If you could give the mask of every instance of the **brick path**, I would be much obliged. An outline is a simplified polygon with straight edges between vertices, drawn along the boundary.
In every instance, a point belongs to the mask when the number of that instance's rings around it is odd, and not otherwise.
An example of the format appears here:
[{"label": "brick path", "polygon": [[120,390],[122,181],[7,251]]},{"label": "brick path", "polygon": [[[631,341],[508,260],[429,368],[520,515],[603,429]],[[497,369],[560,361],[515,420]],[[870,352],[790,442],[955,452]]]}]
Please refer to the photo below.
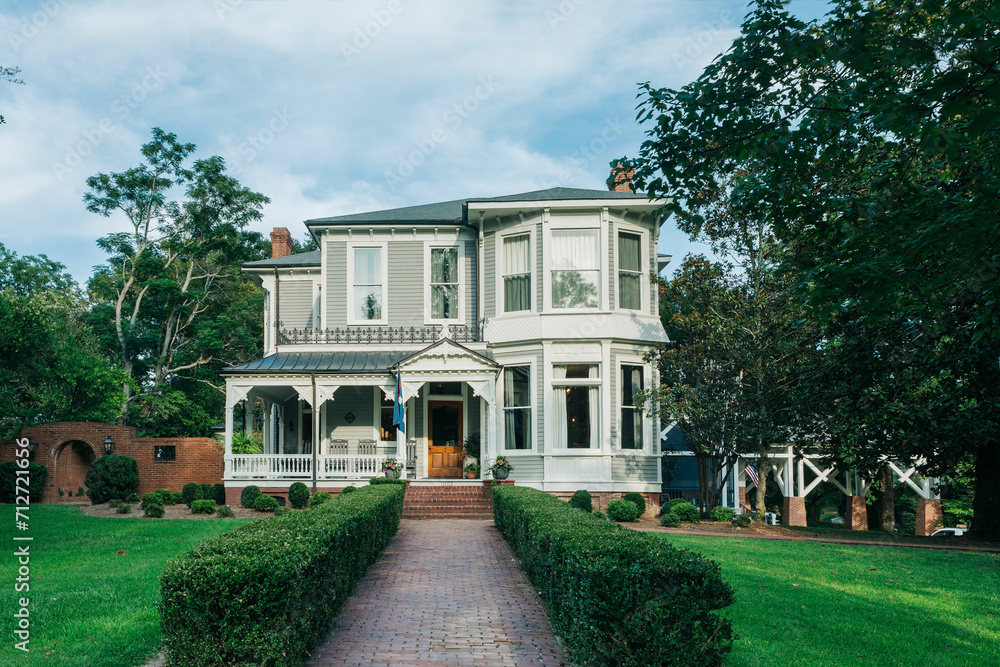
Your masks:
[{"label": "brick path", "polygon": [[405,520],[379,560],[369,569],[337,617],[335,629],[314,651],[313,667],[351,665],[510,665],[569,665],[565,653],[554,637],[539,598],[491,521],[449,520]]}]

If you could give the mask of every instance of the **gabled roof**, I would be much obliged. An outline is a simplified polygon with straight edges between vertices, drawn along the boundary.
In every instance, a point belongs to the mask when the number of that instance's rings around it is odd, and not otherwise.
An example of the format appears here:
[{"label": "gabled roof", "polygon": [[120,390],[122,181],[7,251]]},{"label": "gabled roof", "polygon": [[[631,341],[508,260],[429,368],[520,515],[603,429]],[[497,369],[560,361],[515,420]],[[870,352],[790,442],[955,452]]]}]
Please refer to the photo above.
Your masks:
[{"label": "gabled roof", "polygon": [[321,264],[321,250],[315,250],[307,252],[295,254],[277,258],[272,258],[243,263],[243,268],[271,268],[319,267]]},{"label": "gabled roof", "polygon": [[629,193],[612,191],[557,187],[541,190],[496,197],[470,198],[392,209],[307,220],[307,227],[337,224],[390,223],[462,223],[464,216],[464,206],[471,202],[563,201],[582,199],[591,200],[637,200],[649,201],[644,193]]},{"label": "gabled roof", "polygon": [[494,368],[499,368],[499,365],[490,357],[460,344],[449,338],[442,338],[436,342],[418,351],[412,353],[395,363],[394,368],[400,368],[427,355],[432,351],[439,347],[445,348],[441,353],[446,353],[449,348],[452,354],[456,352],[468,355],[479,360],[479,362]]}]

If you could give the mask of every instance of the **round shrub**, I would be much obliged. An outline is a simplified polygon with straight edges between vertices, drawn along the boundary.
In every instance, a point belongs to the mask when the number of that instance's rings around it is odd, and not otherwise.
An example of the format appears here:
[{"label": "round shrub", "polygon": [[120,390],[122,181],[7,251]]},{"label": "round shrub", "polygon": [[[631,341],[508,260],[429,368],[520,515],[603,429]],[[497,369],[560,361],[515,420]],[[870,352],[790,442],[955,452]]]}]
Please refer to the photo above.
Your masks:
[{"label": "round shrub", "polygon": [[125,502],[133,504],[140,502],[140,498],[137,493],[133,493],[125,498]]},{"label": "round shrub", "polygon": [[326,502],[330,501],[332,498],[331,494],[327,492],[318,492],[312,495],[310,499],[310,507],[315,507],[321,505]]},{"label": "round shrub", "polygon": [[581,509],[587,512],[592,512],[592,498],[588,491],[581,489],[574,493],[569,503],[571,507]]},{"label": "round shrub", "polygon": [[216,502],[212,499],[200,499],[193,501],[191,506],[192,514],[213,514],[216,510]]},{"label": "round shrub", "polygon": [[214,489],[212,484],[203,483],[199,486],[201,486],[202,494],[201,499],[214,499]]},{"label": "round shrub", "polygon": [[712,509],[710,516],[712,521],[717,522],[731,522],[735,514],[734,510],[730,508],[720,506]]},{"label": "round shrub", "polygon": [[636,505],[639,510],[638,517],[644,515],[646,510],[646,503],[645,498],[640,494],[635,492],[625,493],[623,499],[626,501],[631,502]]},{"label": "round shrub", "polygon": [[170,504],[173,505],[181,504],[183,499],[181,492],[171,492]]},{"label": "round shrub", "polygon": [[689,503],[685,502],[677,505],[671,510],[681,521],[688,521],[692,523],[699,523],[700,519],[700,513],[697,507]]},{"label": "round shrub", "polygon": [[120,455],[107,455],[94,461],[86,475],[85,482],[88,488],[86,495],[90,497],[92,504],[102,504],[113,498],[124,498],[138,491],[139,483],[139,476],[137,463],[133,458]]},{"label": "round shrub", "polygon": [[301,482],[295,482],[289,487],[288,496],[288,500],[292,507],[296,509],[301,509],[305,507],[309,501],[310,494],[307,486]]},{"label": "round shrub", "polygon": [[123,503],[117,506],[116,511],[119,514],[127,514],[132,512],[132,505],[125,503]]},{"label": "round shrub", "polygon": [[233,511],[231,507],[227,505],[221,505],[216,510],[217,516],[220,518],[232,518],[235,516]]},{"label": "round shrub", "polygon": [[144,510],[150,505],[155,504],[163,506],[162,497],[159,492],[153,492],[142,495],[140,502],[140,507]]},{"label": "round shrub", "polygon": [[224,484],[219,483],[212,486],[212,495],[205,497],[214,499],[217,505],[222,506],[226,504],[226,493]]},{"label": "round shrub", "polygon": [[194,500],[201,500],[205,498],[202,485],[198,483],[186,483],[182,488],[182,502],[190,508]]},{"label": "round shrub", "polygon": [[[154,493],[161,498],[161,502],[164,506],[168,505],[173,504],[173,492],[168,489],[157,489]],[[145,495],[151,495],[150,493]]]},{"label": "round shrub", "polygon": [[355,492],[356,491],[356,487],[352,486],[347,486],[341,491],[339,495],[343,495]]},{"label": "round shrub", "polygon": [[144,513],[146,517],[155,518],[162,518],[164,515],[164,510],[163,506],[157,503],[150,503],[144,507]]},{"label": "round shrub", "polygon": [[746,527],[750,526],[753,520],[752,514],[748,513],[744,513],[736,516],[732,520],[732,525],[736,527]]},{"label": "round shrub", "polygon": [[241,504],[243,507],[253,509],[255,500],[261,495],[259,487],[255,485],[247,485],[241,492]]},{"label": "round shrub", "polygon": [[[0,464],[0,503],[14,503],[17,493],[15,480],[17,476],[16,471],[23,470],[16,462],[11,461]],[[31,503],[40,503],[41,501],[47,479],[47,468],[42,464],[28,463],[27,467],[28,475],[28,485],[29,499]]]},{"label": "round shrub", "polygon": [[601,511],[600,510],[596,510],[591,513],[591,516],[602,520],[606,520],[607,518],[605,514]]},{"label": "round shrub", "polygon": [[678,498],[670,501],[661,507],[661,512],[665,513],[673,511],[676,507],[683,504],[686,505],[692,504],[686,500],[682,498]]},{"label": "round shrub", "polygon": [[668,512],[662,516],[660,520],[661,526],[668,527],[676,527],[680,526],[681,522],[680,518],[676,514],[672,512]]},{"label": "round shrub", "polygon": [[254,500],[253,509],[260,512],[273,512],[279,505],[276,499],[267,495],[260,495]]},{"label": "round shrub", "polygon": [[638,507],[633,503],[621,499],[617,499],[609,502],[606,509],[608,517],[617,522],[630,522],[635,521],[638,517]]}]

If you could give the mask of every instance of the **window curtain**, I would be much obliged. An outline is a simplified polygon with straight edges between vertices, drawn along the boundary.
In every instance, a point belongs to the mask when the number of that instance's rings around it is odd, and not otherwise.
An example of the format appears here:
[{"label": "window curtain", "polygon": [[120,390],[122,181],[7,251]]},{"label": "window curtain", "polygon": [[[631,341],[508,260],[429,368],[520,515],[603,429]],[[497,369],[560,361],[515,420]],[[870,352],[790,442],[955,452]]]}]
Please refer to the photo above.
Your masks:
[{"label": "window curtain", "polygon": [[621,308],[637,310],[641,309],[641,260],[640,237],[632,234],[619,234],[618,240],[619,284],[619,304]]},{"label": "window curtain", "polygon": [[556,308],[592,308],[598,306],[598,287],[600,272],[598,230],[556,230],[551,233],[551,261],[552,305]]},{"label": "window curtain", "polygon": [[[552,432],[552,441],[556,448],[567,448],[568,442],[566,388],[562,386],[554,386],[552,391],[553,399],[553,410],[550,425]],[[566,379],[566,366],[553,366],[553,380]]]},{"label": "window curtain", "polygon": [[[590,386],[589,393],[590,446],[590,448],[599,448],[600,444],[599,413],[600,415],[599,386]],[[600,368],[596,365],[591,365],[589,372],[589,378],[594,379],[599,377],[598,372]]]},{"label": "window curtain", "polygon": [[503,249],[504,312],[516,312],[530,309],[530,236],[528,234],[504,238]]}]

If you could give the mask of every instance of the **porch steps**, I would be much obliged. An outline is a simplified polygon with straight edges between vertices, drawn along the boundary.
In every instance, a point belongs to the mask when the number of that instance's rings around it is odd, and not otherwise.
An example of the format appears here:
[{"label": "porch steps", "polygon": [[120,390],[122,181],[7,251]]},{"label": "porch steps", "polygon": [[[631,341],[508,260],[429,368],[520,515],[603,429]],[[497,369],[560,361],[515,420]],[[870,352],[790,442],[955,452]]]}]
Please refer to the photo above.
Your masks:
[{"label": "porch steps", "polygon": [[417,519],[449,518],[456,519],[493,519],[491,488],[481,485],[421,485],[412,483],[407,487],[402,518]]}]

